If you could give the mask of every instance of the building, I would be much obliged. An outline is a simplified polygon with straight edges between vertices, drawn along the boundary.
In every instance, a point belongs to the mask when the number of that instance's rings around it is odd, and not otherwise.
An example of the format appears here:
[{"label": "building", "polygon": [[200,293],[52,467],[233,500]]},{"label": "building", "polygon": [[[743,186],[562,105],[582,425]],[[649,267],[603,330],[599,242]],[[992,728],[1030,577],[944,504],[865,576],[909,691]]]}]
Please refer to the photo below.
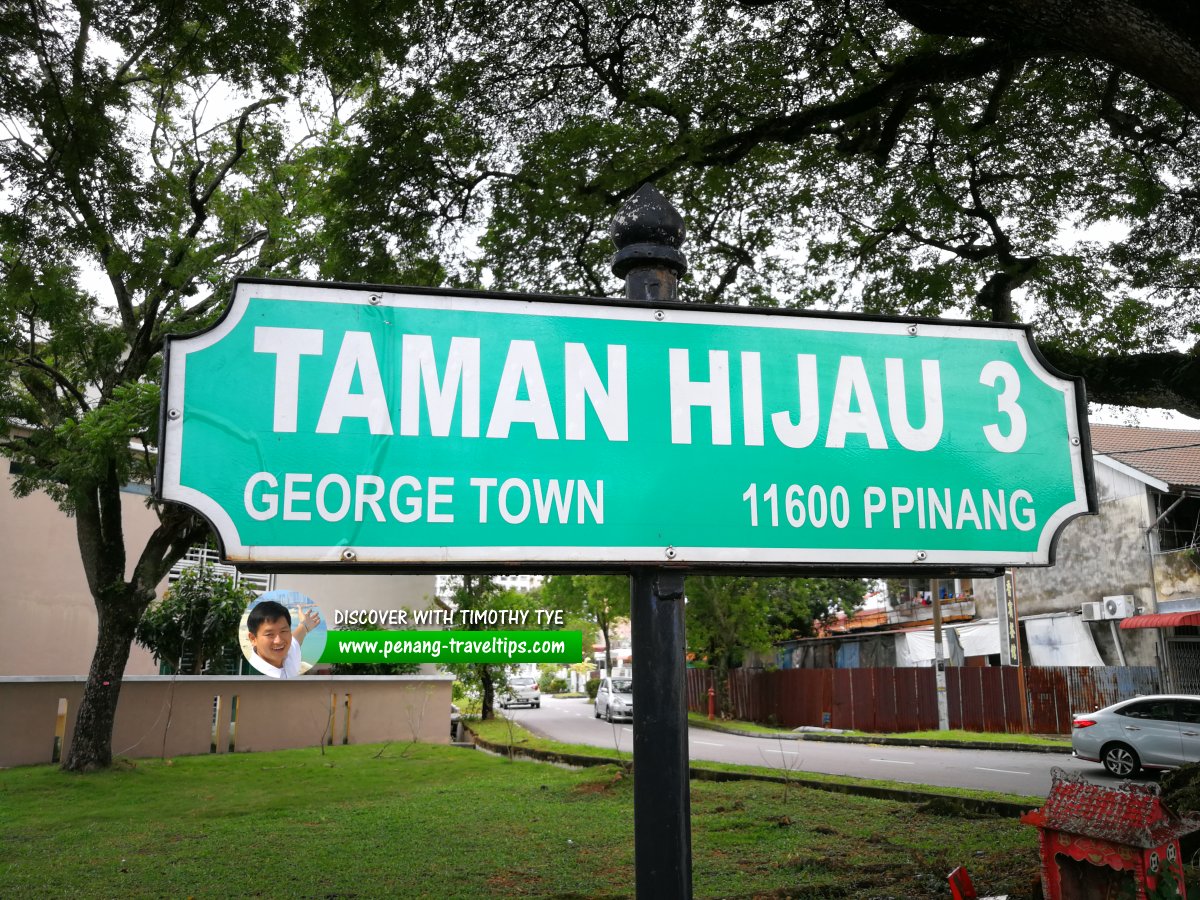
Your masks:
[{"label": "building", "polygon": [[[544,581],[545,575],[522,573],[520,574],[501,574],[492,576],[496,584],[503,590],[514,590],[521,593],[527,593],[540,587]],[[457,575],[438,575],[436,589],[438,599],[449,600],[455,590]]]},{"label": "building", "polygon": [[[1100,514],[1073,520],[1060,537],[1055,565],[1047,568],[1023,568],[1014,572],[1017,604],[1031,665],[1078,665],[1094,651],[1099,660],[1089,664],[1126,665],[1159,665],[1174,690],[1200,691],[1200,431],[1094,424],[1090,428]],[[980,616],[994,615],[1000,590],[993,581],[975,593]],[[1031,620],[1054,624],[1029,628]]]},{"label": "building", "polygon": [[[1172,689],[1200,692],[1200,432],[1094,424],[1090,427],[1098,500],[1098,515],[1075,518],[1061,533],[1054,566],[1020,568],[1013,571],[1023,660],[1033,666],[1158,666]],[[800,668],[842,668],[929,665],[933,658],[932,597],[936,589],[945,625],[944,655],[954,665],[1000,665],[1001,637],[997,600],[1004,597],[1004,578],[907,581],[882,610],[872,610],[835,623],[817,638],[791,642],[779,649],[782,666]]]},{"label": "building", "polygon": [[[631,623],[627,620],[618,620],[610,626],[609,633],[611,648],[606,649],[603,634],[597,630],[597,642],[593,645],[591,658],[596,667],[596,676],[601,678],[608,675],[632,677]],[[612,661],[612,671],[606,669],[606,661],[610,656]]]}]

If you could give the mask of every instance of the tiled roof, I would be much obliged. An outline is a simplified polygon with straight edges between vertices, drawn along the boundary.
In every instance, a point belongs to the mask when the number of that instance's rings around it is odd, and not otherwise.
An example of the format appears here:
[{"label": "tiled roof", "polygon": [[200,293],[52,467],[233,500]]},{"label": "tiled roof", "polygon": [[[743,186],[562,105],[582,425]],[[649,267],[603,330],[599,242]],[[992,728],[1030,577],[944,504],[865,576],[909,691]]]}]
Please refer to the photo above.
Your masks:
[{"label": "tiled roof", "polygon": [[1052,772],[1053,786],[1042,809],[1022,816],[1022,821],[1054,830],[1102,839],[1123,845],[1151,849],[1177,837],[1195,830],[1200,823],[1191,817],[1178,817],[1162,805],[1157,786],[1143,786],[1127,782],[1115,787],[1089,783],[1076,774],[1069,775],[1056,767]]},{"label": "tiled roof", "polygon": [[1111,458],[1169,484],[1176,489],[1200,487],[1200,431],[1091,424],[1090,429],[1093,451]]}]

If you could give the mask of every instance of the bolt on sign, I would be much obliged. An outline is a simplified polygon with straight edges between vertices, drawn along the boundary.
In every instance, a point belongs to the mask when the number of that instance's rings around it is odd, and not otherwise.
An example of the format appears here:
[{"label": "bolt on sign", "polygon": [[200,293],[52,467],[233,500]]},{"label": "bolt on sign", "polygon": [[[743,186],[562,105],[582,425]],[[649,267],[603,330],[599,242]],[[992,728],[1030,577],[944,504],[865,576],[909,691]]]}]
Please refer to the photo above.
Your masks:
[{"label": "bolt on sign", "polygon": [[1051,563],[1057,534],[1071,518],[1095,509],[1082,384],[1049,369],[1021,326],[821,314],[241,279],[225,317],[205,333],[168,339],[160,463],[161,497],[189,505],[208,519],[220,536],[226,559],[249,564],[323,565],[341,562],[417,567],[510,565],[614,570],[637,564],[714,568],[995,568]]}]

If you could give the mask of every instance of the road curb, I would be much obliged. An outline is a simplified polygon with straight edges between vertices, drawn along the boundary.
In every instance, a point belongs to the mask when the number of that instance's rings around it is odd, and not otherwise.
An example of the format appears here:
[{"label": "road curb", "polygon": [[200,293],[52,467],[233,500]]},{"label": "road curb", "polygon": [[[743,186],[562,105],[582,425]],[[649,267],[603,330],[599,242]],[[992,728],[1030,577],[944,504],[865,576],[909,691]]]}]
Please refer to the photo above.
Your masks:
[{"label": "road curb", "polygon": [[[956,795],[862,784],[831,782],[762,773],[730,771],[701,768],[693,765],[689,767],[690,779],[702,781],[725,782],[750,780],[784,784],[836,793],[849,794],[910,803],[924,803],[940,801],[952,811],[957,809],[978,814],[1006,817],[1016,817],[1037,806],[1014,802],[962,797]],[[494,743],[483,738],[466,726],[467,730],[478,747],[502,756],[518,757],[535,761],[582,767],[617,765],[629,770],[633,769],[633,758],[619,759],[561,752]]]},{"label": "road curb", "polygon": [[1017,752],[1072,754],[1070,746],[1058,747],[999,742],[971,741],[958,741],[877,736],[865,737],[861,736],[813,733],[793,733],[765,734],[688,720],[689,726],[724,733],[769,740],[807,741],[905,746],[934,747],[957,749],[992,750]]}]

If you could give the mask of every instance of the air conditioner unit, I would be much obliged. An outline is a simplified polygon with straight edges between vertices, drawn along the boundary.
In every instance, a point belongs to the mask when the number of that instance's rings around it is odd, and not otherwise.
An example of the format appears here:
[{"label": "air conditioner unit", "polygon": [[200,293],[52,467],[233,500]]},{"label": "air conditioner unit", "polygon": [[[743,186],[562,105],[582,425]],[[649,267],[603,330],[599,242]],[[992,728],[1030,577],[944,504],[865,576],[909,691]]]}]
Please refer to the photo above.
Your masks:
[{"label": "air conditioner unit", "polygon": [[1082,620],[1086,622],[1094,621],[1098,621],[1103,618],[1102,611],[1102,604],[1099,602],[1086,602],[1082,604]]},{"label": "air conditioner unit", "polygon": [[1103,619],[1123,619],[1135,615],[1134,598],[1130,595],[1118,595],[1116,596],[1107,596],[1102,599],[1103,609]]}]

